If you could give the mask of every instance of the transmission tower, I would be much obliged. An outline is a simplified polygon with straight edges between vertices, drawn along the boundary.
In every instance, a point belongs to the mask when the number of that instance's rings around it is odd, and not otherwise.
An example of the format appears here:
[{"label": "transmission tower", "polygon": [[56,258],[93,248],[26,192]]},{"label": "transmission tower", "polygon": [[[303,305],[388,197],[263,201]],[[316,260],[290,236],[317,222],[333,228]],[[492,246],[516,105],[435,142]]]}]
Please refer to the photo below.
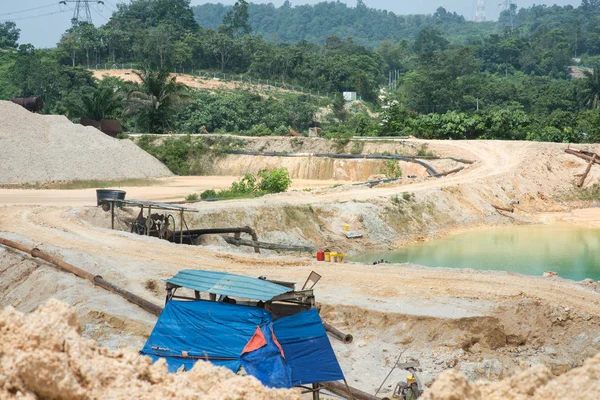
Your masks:
[{"label": "transmission tower", "polygon": [[474,21],[477,22],[482,22],[486,21],[485,2],[485,0],[477,0],[476,8],[475,12]]},{"label": "transmission tower", "polygon": [[499,5],[503,5],[503,12],[506,12],[508,15],[508,21],[504,24],[512,30],[514,30],[515,26],[516,12],[516,3],[511,0],[504,0],[502,4]]},{"label": "transmission tower", "polygon": [[80,22],[86,22],[92,24],[92,19],[90,7],[90,3],[94,3],[100,5],[104,5],[104,2],[100,0],[60,0],[59,4],[67,5],[67,3],[74,3],[72,22],[74,24]]}]

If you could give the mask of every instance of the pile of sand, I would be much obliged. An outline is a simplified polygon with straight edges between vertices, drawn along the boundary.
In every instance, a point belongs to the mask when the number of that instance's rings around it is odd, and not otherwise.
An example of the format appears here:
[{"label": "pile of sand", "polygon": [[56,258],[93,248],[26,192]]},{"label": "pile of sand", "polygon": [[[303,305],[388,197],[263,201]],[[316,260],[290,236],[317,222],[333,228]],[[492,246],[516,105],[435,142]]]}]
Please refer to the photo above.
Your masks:
[{"label": "pile of sand", "polygon": [[82,338],[79,334],[79,325],[73,309],[57,300],[51,299],[46,304],[27,316],[8,306],[0,314],[0,398],[5,399],[124,399],[224,399],[234,400],[285,399],[300,399],[300,394],[290,390],[269,390],[253,377],[236,375],[224,367],[216,367],[207,362],[198,362],[191,371],[184,373],[168,374],[165,362],[161,361],[152,364],[150,358],[141,356],[130,350],[114,352],[97,346],[94,341]]},{"label": "pile of sand", "polygon": [[163,164],[130,141],[114,139],[94,128],[72,123],[64,116],[34,114],[19,106],[10,102],[0,101],[0,157],[2,164],[0,171],[0,183],[43,183],[61,181],[90,180],[111,180],[163,177],[173,175]]},{"label": "pile of sand", "polygon": [[566,399],[575,400],[590,400],[600,398],[600,353],[594,357],[586,361],[582,367],[574,369],[557,377],[553,375],[547,367],[540,365],[534,366],[523,372],[514,375],[498,382],[488,382],[484,381],[470,382],[465,376],[454,370],[443,373],[433,385],[422,396],[422,400],[562,400]]}]

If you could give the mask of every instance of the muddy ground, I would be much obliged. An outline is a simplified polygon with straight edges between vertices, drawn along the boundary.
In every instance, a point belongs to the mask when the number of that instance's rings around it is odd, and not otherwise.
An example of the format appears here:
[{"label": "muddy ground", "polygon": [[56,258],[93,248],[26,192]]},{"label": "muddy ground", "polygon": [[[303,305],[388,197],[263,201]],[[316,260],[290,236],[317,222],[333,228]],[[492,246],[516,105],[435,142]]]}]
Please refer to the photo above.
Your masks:
[{"label": "muddy ground", "polygon": [[[313,269],[324,277],[315,289],[323,319],[354,335],[354,342],[348,346],[331,339],[350,384],[373,394],[397,358],[421,361],[423,382],[430,384],[443,370],[456,369],[471,379],[480,378],[498,380],[537,364],[547,365],[553,373],[561,373],[581,364],[600,350],[599,314],[600,295],[596,281],[577,282],[509,273],[397,265],[323,264],[306,254],[253,254],[251,249],[230,247],[217,237],[207,238],[202,247],[182,246],[126,232],[126,223],[117,222],[120,230],[110,231],[109,215],[96,208],[93,190],[76,191],[64,196],[53,191],[20,191],[0,189],[0,201],[13,204],[0,208],[0,235],[44,250],[160,305],[164,301],[162,280],[185,268],[208,269],[294,281],[301,284]],[[573,184],[585,167],[585,162],[563,152],[564,145],[522,142],[450,141],[426,143],[438,155],[466,158],[476,161],[458,173],[441,178],[428,178],[422,173],[415,179],[371,187],[329,185],[307,191],[304,187],[282,194],[253,199],[189,204],[199,211],[187,219],[190,226],[220,227],[249,225],[256,229],[261,240],[291,244],[310,244],[350,253],[373,249],[389,249],[406,242],[424,240],[466,230],[520,223],[563,221],[600,226],[600,212],[596,209],[577,209],[591,204],[572,201]],[[0,249],[0,303],[29,313],[48,298],[57,298],[76,307],[84,335],[107,347],[139,349],[150,332],[156,318],[121,299],[86,282],[10,250]],[[178,186],[171,181],[146,188],[131,188],[132,192],[153,200],[180,200],[191,186]],[[424,142],[412,140],[367,144],[392,153],[406,146],[417,148]],[[195,187],[219,187],[226,182],[213,177],[194,177],[185,183]],[[406,372],[396,370],[382,390],[388,394]],[[363,234],[363,238],[350,241],[342,234],[344,223]],[[498,213],[492,206],[515,206],[515,213]],[[319,140],[309,142],[312,149],[321,150],[331,143]],[[600,170],[593,168],[586,185],[597,182]],[[124,222],[136,212],[125,210],[118,215]],[[262,147],[270,139],[260,138],[252,146]]]}]

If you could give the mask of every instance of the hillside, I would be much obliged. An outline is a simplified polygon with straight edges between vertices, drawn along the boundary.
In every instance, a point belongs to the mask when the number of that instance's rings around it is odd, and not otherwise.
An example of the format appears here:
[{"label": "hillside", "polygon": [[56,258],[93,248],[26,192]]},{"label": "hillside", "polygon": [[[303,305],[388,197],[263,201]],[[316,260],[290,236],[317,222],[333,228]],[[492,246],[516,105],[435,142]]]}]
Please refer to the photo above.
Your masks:
[{"label": "hillside", "polygon": [[[474,23],[455,13],[446,11],[442,6],[432,15],[397,15],[392,12],[370,8],[359,0],[356,7],[350,7],[340,2],[322,2],[315,5],[305,5],[291,6],[288,1],[280,7],[276,7],[272,4],[256,4],[252,3],[248,4],[249,23],[254,34],[260,34],[270,41],[292,43],[304,41],[311,43],[323,43],[327,37],[335,35],[341,38],[352,37],[355,42],[370,47],[376,47],[382,40],[398,41],[404,39],[414,40],[422,29],[432,27],[443,30],[451,42],[457,44],[464,44],[475,38],[486,36],[497,31],[496,22]],[[199,25],[205,28],[216,29],[231,6],[209,3],[193,7],[194,16]]]}]

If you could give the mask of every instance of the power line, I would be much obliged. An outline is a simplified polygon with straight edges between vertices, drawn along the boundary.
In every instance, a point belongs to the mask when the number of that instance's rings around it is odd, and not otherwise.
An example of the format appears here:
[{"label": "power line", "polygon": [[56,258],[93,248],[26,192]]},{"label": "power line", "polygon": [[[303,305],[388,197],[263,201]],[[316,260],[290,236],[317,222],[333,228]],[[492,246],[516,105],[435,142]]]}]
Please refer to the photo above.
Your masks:
[{"label": "power line", "polygon": [[60,10],[58,11],[48,13],[35,15],[31,16],[22,17],[7,19],[3,21],[12,21],[25,20],[37,18],[47,16],[63,13],[65,11]]},{"label": "power line", "polygon": [[52,3],[47,5],[35,7],[27,9],[17,11],[13,11],[5,13],[0,14],[0,16],[12,15],[26,12],[33,11],[45,8],[53,7],[57,5],[56,3]]}]

